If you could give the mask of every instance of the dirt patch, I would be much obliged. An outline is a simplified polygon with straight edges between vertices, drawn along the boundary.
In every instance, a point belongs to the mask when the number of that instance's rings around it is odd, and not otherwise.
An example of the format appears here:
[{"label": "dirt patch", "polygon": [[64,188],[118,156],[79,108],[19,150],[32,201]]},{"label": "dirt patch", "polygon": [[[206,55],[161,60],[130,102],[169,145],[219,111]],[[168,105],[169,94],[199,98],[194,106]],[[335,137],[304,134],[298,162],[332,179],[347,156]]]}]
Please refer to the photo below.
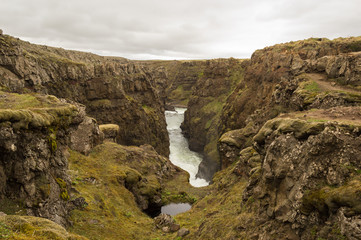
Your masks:
[{"label": "dirt patch", "polygon": [[323,74],[315,73],[308,73],[310,74],[306,74],[309,79],[317,83],[320,89],[320,90],[324,91],[337,92],[344,92],[354,94],[361,94],[361,91],[356,90],[350,87],[342,86],[336,84],[338,83],[329,80],[327,79],[327,75]]},{"label": "dirt patch", "polygon": [[312,109],[308,111],[297,112],[285,114],[283,114],[279,117],[294,117],[307,120],[308,119],[312,120],[327,121],[335,121],[343,123],[358,125],[361,124],[361,107],[333,107],[335,108],[323,109]]}]

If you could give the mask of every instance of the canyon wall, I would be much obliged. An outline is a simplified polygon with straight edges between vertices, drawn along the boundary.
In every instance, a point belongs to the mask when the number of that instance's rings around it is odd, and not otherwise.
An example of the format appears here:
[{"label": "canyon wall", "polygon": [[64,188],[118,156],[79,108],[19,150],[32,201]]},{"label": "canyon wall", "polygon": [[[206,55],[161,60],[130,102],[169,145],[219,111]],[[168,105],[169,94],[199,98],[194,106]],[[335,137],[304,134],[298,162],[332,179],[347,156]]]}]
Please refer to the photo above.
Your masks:
[{"label": "canyon wall", "polygon": [[197,82],[202,76],[207,64],[207,60],[184,60],[164,61],[157,60],[153,61],[135,61],[138,63],[147,66],[157,76],[156,78],[158,83],[157,88],[160,93],[161,91],[164,101],[170,109],[175,106],[183,107],[187,107],[193,88]]},{"label": "canyon wall", "polygon": [[[151,212],[169,201],[195,202],[190,211],[176,216],[175,221],[191,231],[184,239],[361,239],[359,222],[361,218],[360,201],[361,161],[360,157],[361,115],[361,37],[331,40],[315,38],[272,46],[255,52],[250,60],[222,59],[203,61],[132,61],[35,45],[4,35],[0,35],[0,211],[45,217],[63,225],[73,224],[69,231],[94,239],[108,238],[141,239],[145,236],[162,239],[175,239],[178,233],[156,228],[153,221],[140,210]],[[168,138],[163,112],[167,104],[180,105],[188,104],[183,130],[188,137],[192,148],[205,153],[205,160],[200,167],[206,173],[222,168],[213,176],[213,184],[205,188],[191,188],[187,182],[188,175],[168,161]],[[11,230],[11,216],[0,215],[0,223],[6,222]],[[122,146],[111,141],[137,146]],[[104,125],[99,129],[97,122],[111,125]],[[85,105],[87,111],[94,119],[85,114]],[[60,99],[48,94],[52,94],[66,99]]]},{"label": "canyon wall", "polygon": [[93,121],[85,115],[84,107],[59,100],[53,96],[48,96],[36,94],[21,94],[9,93],[0,91],[1,100],[0,109],[0,193],[1,211],[8,210],[12,212],[16,210],[31,215],[47,218],[64,226],[68,224],[68,217],[69,211],[77,207],[77,203],[82,199],[70,199],[71,181],[68,175],[67,147],[77,142],[71,137],[79,131],[79,127],[87,129],[88,138],[83,138],[79,150],[86,151],[100,142],[99,130]]},{"label": "canyon wall", "polygon": [[228,98],[222,111],[219,130],[223,134],[219,140],[222,170],[214,176],[213,192],[194,206],[190,213],[181,215],[176,219],[192,230],[189,239],[246,239],[359,239],[361,231],[357,223],[361,217],[358,205],[359,198],[360,164],[359,154],[360,136],[360,122],[361,38],[348,38],[335,40],[321,39],[310,39],[282,44],[256,51],[253,55],[245,71],[244,80],[239,83],[234,91]]},{"label": "canyon wall", "polygon": [[247,65],[248,61],[229,58],[231,59],[221,59],[207,60],[203,69],[199,76],[198,80],[193,87],[191,95],[189,99],[187,111],[185,113],[185,119],[181,127],[185,135],[189,140],[190,149],[198,152],[202,152],[205,157],[199,167],[198,176],[211,181],[213,174],[219,169],[220,163],[217,145],[219,137],[219,125],[220,115],[227,98],[232,92],[236,86],[243,78],[244,70]]},{"label": "canyon wall", "polygon": [[0,35],[0,84],[3,89],[18,92],[26,92],[30,91],[54,95],[58,97],[69,99],[84,104],[87,108],[87,113],[101,123],[114,123],[120,126],[118,142],[127,145],[151,144],[161,154],[168,156],[169,152],[169,143],[164,114],[164,106],[156,90],[154,77],[146,67],[134,63],[122,58],[101,57],[93,54],[66,50],[44,46],[34,45],[6,35]]},{"label": "canyon wall", "polygon": [[[236,147],[238,152],[243,148],[250,146],[252,138],[267,120],[274,118],[281,113],[306,110],[313,108],[328,108],[338,106],[354,106],[359,104],[359,97],[358,87],[360,83],[360,53],[355,51],[360,50],[359,38],[351,38],[347,39],[339,39],[331,41],[327,39],[311,39],[277,45],[256,51],[252,56],[250,65],[246,70],[244,79],[230,96],[223,109],[221,116],[220,132],[225,134],[221,139],[221,155],[225,156],[223,150],[230,152],[229,146]],[[233,161],[224,156],[222,165],[227,166]]]}]

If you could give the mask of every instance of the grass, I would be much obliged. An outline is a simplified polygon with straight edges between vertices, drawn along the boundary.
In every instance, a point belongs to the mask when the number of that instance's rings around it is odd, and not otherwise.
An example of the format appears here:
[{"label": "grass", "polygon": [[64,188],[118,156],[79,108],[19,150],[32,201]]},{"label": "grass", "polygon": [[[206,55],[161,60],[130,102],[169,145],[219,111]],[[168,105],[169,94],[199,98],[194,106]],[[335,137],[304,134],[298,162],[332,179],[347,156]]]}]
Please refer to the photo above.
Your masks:
[{"label": "grass", "polygon": [[[206,191],[191,187],[188,182],[188,174],[180,170],[173,170],[172,176],[161,175],[160,171],[169,160],[159,155],[153,150],[146,150],[138,147],[124,146],[108,142],[94,148],[88,157],[74,151],[70,151],[69,166],[72,179],[76,181],[74,186],[80,192],[80,196],[84,197],[88,204],[83,210],[74,210],[71,216],[73,224],[70,231],[87,237],[91,239],[144,239],[145,235],[149,239],[156,238],[165,239],[159,229],[155,230],[153,220],[140,210],[133,192],[145,197],[159,195],[164,204],[175,201],[186,202],[193,202],[205,195]],[[77,197],[76,193],[72,198]]]},{"label": "grass", "polygon": [[302,211],[307,214],[314,209],[318,210],[321,213],[327,215],[329,210],[332,211],[339,208],[339,207],[346,206],[352,209],[355,214],[361,214],[361,199],[360,195],[361,187],[361,181],[360,176],[356,176],[350,181],[344,185],[339,187],[333,188],[329,186],[326,186],[318,190],[311,191],[303,197],[303,204]]},{"label": "grass", "polygon": [[125,147],[112,143],[106,143],[97,147],[89,156],[85,156],[73,151],[70,152],[69,164],[72,174],[72,179],[78,179],[75,187],[85,199],[88,204],[83,210],[77,210],[73,211],[71,218],[74,223],[70,230],[78,234],[83,235],[91,239],[142,239],[142,236],[158,236],[152,231],[153,221],[148,216],[139,209],[135,201],[133,194],[125,187],[123,182],[130,184],[134,184],[138,183],[140,175],[139,171],[144,173],[143,177],[148,179],[149,173],[148,166],[153,163],[151,161],[147,164],[141,159],[132,161],[126,157],[139,148]]},{"label": "grass", "polygon": [[173,90],[167,95],[169,100],[178,104],[184,105],[187,106],[191,94],[191,90],[185,90],[183,85],[178,85],[176,89]]},{"label": "grass", "polygon": [[105,132],[116,132],[116,134],[119,130],[119,125],[113,124],[101,124],[103,125],[99,125],[99,127],[100,131]]},{"label": "grass", "polygon": [[73,117],[77,115],[78,109],[73,105],[62,102],[55,97],[50,95],[30,94],[23,94],[9,93],[0,91],[0,95],[2,100],[0,103],[0,122],[10,122],[15,128],[41,127],[55,125],[67,125],[71,123]]},{"label": "grass", "polygon": [[89,106],[93,108],[110,108],[112,105],[111,101],[107,99],[99,99],[101,100],[96,100],[89,102]]},{"label": "grass", "polygon": [[246,181],[238,178],[232,173],[232,167],[217,173],[214,178],[215,183],[212,187],[211,193],[195,204],[190,211],[177,215],[175,219],[182,225],[190,230],[190,234],[182,239],[242,239],[242,232],[238,231],[238,226],[242,225],[244,221],[251,221],[252,217],[247,212],[242,210],[241,201],[242,203],[242,193],[246,185]]},{"label": "grass", "polygon": [[19,240],[69,240],[86,240],[87,238],[74,234],[68,233],[64,228],[57,224],[49,220],[43,218],[28,216],[24,216],[9,215],[0,217],[0,239]]},{"label": "grass", "polygon": [[320,92],[320,89],[318,84],[314,81],[307,81],[309,82],[304,82],[303,85],[303,89],[310,92]]},{"label": "grass", "polygon": [[279,52],[287,51],[296,52],[305,50],[310,51],[316,50],[321,48],[326,49],[330,49],[337,50],[340,52],[356,52],[361,51],[361,37],[338,38],[331,40],[324,38],[313,38],[315,37],[307,39],[298,41],[292,41],[287,43],[277,44],[271,47],[267,47],[262,50],[257,51],[263,51],[265,50]]},{"label": "grass", "polygon": [[302,119],[290,118],[276,118],[270,120],[265,123],[259,131],[254,137],[253,140],[258,143],[264,143],[265,139],[270,135],[274,133],[279,134],[294,133],[295,137],[301,139],[306,138],[310,135],[314,135],[319,133],[324,129],[325,125],[323,121],[314,121],[310,122]]}]

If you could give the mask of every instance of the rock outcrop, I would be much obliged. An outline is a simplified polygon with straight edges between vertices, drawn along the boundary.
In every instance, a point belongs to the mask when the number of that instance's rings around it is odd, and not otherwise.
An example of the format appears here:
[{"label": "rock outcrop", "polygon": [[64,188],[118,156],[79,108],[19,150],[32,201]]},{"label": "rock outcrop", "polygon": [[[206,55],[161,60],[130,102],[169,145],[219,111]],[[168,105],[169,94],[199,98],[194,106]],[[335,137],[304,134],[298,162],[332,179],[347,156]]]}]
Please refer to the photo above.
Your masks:
[{"label": "rock outcrop", "polygon": [[[84,124],[89,125],[83,110],[63,100],[59,100],[53,96],[34,94],[22,94],[0,92],[1,101],[0,106],[0,199],[19,204],[25,208],[27,214],[44,217],[63,225],[67,225],[67,218],[69,211],[75,207],[69,196],[71,181],[67,173],[68,168],[67,155],[67,147],[71,141],[71,136],[81,128]],[[9,208],[8,204],[1,204],[0,208]],[[92,132],[87,134],[96,135]]]},{"label": "rock outcrop", "polygon": [[202,77],[204,69],[205,69],[208,61],[202,60],[185,60],[181,61],[139,61],[139,63],[148,67],[151,69],[156,80],[158,92],[160,92],[163,100],[170,109],[175,106],[186,107],[190,98],[193,88],[197,82],[200,77]]},{"label": "rock outcrop", "polygon": [[[219,148],[223,170],[215,174],[213,187],[214,191],[205,199],[197,203],[190,214],[181,216],[176,220],[192,231],[188,239],[258,239],[358,239],[360,230],[357,224],[360,218],[358,189],[360,180],[359,171],[361,166],[359,157],[360,141],[360,99],[361,93],[358,87],[361,78],[359,69],[361,56],[360,38],[350,38],[331,41],[326,39],[312,39],[273,46],[255,52],[245,72],[245,76],[227,100],[221,115]],[[219,222],[229,222],[228,226],[219,227]],[[199,216],[192,220],[187,216]]]},{"label": "rock outcrop", "polygon": [[[244,202],[251,197],[257,201],[257,216],[267,218],[279,225],[281,230],[288,228],[292,230],[295,239],[329,238],[339,234],[345,236],[349,239],[356,239],[360,237],[358,228],[356,223],[360,216],[358,189],[360,184],[359,171],[361,167],[360,150],[360,107],[354,108],[337,107],[326,110],[307,112],[300,116],[292,115],[268,121],[254,138],[256,148],[262,159],[262,170],[246,188],[243,194]],[[331,120],[339,114],[344,116],[336,122]],[[345,223],[350,229],[353,225],[352,231],[346,231]],[[318,120],[313,120],[316,115]],[[337,234],[334,229],[338,229]]]},{"label": "rock outcrop", "polygon": [[220,115],[224,104],[228,96],[233,90],[238,83],[242,81],[244,71],[247,61],[234,59],[218,59],[205,61],[205,67],[201,73],[199,78],[192,90],[192,94],[189,99],[188,107],[185,113],[185,119],[181,127],[185,135],[189,140],[190,149],[204,154],[204,158],[199,167],[198,176],[206,179],[210,181],[213,175],[220,167],[219,154],[217,148],[217,144],[219,137],[219,131],[218,131]]},{"label": "rock outcrop", "polygon": [[[351,38],[347,39],[338,39],[331,41],[327,39],[311,39],[277,45],[256,51],[252,56],[250,63],[245,72],[244,81],[240,82],[227,100],[221,115],[220,133],[223,134],[231,130],[246,128],[245,132],[253,132],[243,141],[248,142],[252,138],[267,120],[271,119],[283,112],[301,111],[316,108],[329,108],[339,106],[355,106],[359,105],[361,93],[356,87],[360,84],[361,74],[359,67],[360,60],[359,47],[360,38]],[[243,148],[250,146],[246,144],[234,151],[239,151]],[[224,144],[220,148],[227,148]]]},{"label": "rock outcrop", "polygon": [[[91,238],[128,239],[160,238],[165,239],[180,237],[189,239],[360,239],[361,192],[361,106],[361,38],[336,39],[332,41],[325,39],[311,39],[272,46],[255,52],[250,60],[170,61],[131,62],[125,59],[101,57],[91,54],[34,45],[0,34],[0,211],[8,213],[25,213],[50,219],[62,225],[72,224],[71,231]],[[192,189],[187,182],[188,175],[168,161],[168,140],[163,113],[166,103],[184,105],[192,88],[183,129],[190,140],[192,149],[205,152],[205,162],[211,160],[223,169],[215,174],[212,185],[206,188]],[[195,203],[190,211],[173,217],[177,223],[167,216],[160,220],[171,219],[168,225],[156,227],[153,220],[144,214],[157,215],[161,204],[175,200]],[[12,218],[0,213],[0,229],[10,232],[14,230]],[[27,92],[50,93],[68,99],[62,101],[51,95],[8,93],[11,91],[20,93]],[[20,217],[20,222],[30,225],[38,220]],[[59,236],[78,239],[60,228]],[[86,117],[83,104],[94,118]],[[214,172],[208,164],[199,167]],[[198,200],[188,193],[196,193]],[[122,146],[115,143],[139,146]],[[99,129],[97,122],[104,124]],[[105,137],[106,143],[99,144]]]},{"label": "rock outcrop", "polygon": [[[213,187],[214,191],[206,198],[198,202],[190,214],[184,214],[177,218],[177,222],[192,230],[189,239],[243,239],[360,239],[358,222],[361,217],[361,212],[359,206],[360,174],[361,170],[360,147],[360,107],[336,107],[328,109],[313,110],[308,112],[289,113],[268,121],[264,125],[252,140],[252,147],[245,148],[238,154],[238,158],[229,166],[215,175]],[[219,222],[229,222],[227,226],[218,227]],[[197,216],[197,219],[190,219],[189,216]]]},{"label": "rock outcrop", "polygon": [[157,93],[151,72],[143,66],[139,65],[122,58],[101,57],[93,54],[35,45],[16,39],[3,34],[0,38],[0,84],[2,88],[17,92],[32,91],[55,95],[55,96],[68,99],[84,104],[87,108],[87,113],[101,124],[114,123],[120,125],[119,143],[127,145],[135,145],[150,144],[161,154],[168,156],[169,152],[169,143],[164,114],[164,106]]},{"label": "rock outcrop", "polygon": [[[189,186],[188,181],[189,176],[182,170],[172,165],[168,159],[160,155],[149,144],[138,147],[132,146],[122,146],[109,141],[95,147],[88,157],[75,151],[70,151],[69,162],[70,173],[73,183],[74,198],[84,197],[86,204],[82,209],[75,209],[70,216],[73,223],[72,229],[75,233],[83,235],[91,239],[142,239],[147,238],[154,239],[163,234],[162,229],[157,230],[152,218],[148,217],[144,212],[152,216],[157,216],[164,201],[171,196],[184,198],[187,194],[182,190],[174,191],[167,183],[174,181],[178,189]],[[179,225],[174,224],[168,225],[167,231],[178,231]]]}]

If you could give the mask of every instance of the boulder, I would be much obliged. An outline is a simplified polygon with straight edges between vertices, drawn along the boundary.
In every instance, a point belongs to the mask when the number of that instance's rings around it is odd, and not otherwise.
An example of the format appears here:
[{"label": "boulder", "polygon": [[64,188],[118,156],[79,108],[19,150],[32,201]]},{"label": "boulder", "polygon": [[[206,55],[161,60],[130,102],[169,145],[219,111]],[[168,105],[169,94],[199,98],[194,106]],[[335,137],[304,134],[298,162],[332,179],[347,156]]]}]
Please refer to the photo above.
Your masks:
[{"label": "boulder", "polygon": [[86,155],[90,152],[93,147],[101,143],[101,139],[102,137],[98,126],[95,119],[86,116],[84,119],[79,125],[76,130],[72,133],[71,138],[71,148]]},{"label": "boulder", "polygon": [[175,223],[175,221],[171,215],[162,213],[160,215],[155,218],[154,219],[157,228],[162,229],[162,231],[167,233],[170,232],[175,232],[179,230],[180,229],[180,225]]},{"label": "boulder", "polygon": [[99,126],[100,131],[104,134],[104,140],[110,141],[112,142],[116,142],[116,140],[119,134],[119,125],[113,124],[104,124]]},{"label": "boulder", "polygon": [[178,231],[177,236],[179,237],[183,237],[189,234],[191,232],[186,228],[182,228]]}]

